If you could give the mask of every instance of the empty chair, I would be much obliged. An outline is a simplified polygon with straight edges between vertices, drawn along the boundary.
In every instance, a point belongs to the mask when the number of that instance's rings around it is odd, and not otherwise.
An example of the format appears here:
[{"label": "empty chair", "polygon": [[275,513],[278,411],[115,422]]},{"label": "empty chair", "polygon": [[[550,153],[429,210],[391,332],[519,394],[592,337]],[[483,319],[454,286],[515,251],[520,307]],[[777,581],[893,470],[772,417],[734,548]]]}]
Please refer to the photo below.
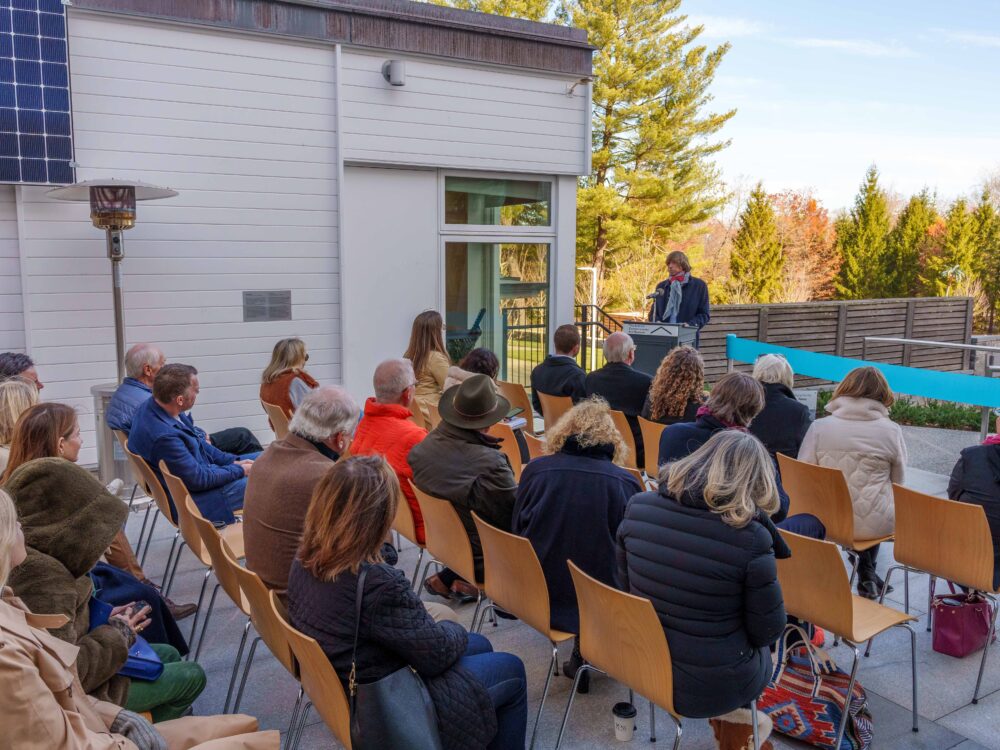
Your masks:
[{"label": "empty chair", "polygon": [[524,428],[525,433],[535,436],[534,423],[534,415],[531,403],[525,388],[522,384],[500,380],[496,380],[497,389],[508,401],[512,407],[520,408],[522,411],[518,416],[522,417],[526,420],[526,424]]},{"label": "empty chair", "polygon": [[572,397],[564,396],[554,396],[539,392],[538,396],[541,404],[545,429],[547,431],[557,422],[559,418],[573,406]]},{"label": "empty chair", "polygon": [[276,439],[281,440],[288,434],[289,417],[279,406],[261,401],[262,406],[272,426]]}]

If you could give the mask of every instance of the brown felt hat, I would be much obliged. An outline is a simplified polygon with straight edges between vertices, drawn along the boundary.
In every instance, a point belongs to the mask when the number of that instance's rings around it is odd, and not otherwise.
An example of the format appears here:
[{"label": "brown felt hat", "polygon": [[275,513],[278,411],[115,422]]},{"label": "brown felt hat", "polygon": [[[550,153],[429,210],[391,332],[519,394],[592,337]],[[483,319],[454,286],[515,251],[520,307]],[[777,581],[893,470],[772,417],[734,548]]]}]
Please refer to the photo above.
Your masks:
[{"label": "brown felt hat", "polygon": [[479,430],[491,426],[504,418],[510,409],[510,401],[498,394],[492,379],[486,375],[476,374],[457,385],[453,386],[443,393],[438,406],[442,420],[457,427]]}]

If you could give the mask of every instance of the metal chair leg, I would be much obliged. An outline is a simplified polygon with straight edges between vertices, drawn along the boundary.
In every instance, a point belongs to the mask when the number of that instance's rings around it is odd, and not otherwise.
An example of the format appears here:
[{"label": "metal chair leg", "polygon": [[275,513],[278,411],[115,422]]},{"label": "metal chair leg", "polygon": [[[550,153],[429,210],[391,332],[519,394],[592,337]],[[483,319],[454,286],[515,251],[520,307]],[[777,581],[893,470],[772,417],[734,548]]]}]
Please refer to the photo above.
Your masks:
[{"label": "metal chair leg", "polygon": [[655,704],[651,701],[649,702],[650,714],[650,742],[655,744],[656,740],[655,708]]},{"label": "metal chair leg", "polygon": [[577,671],[571,691],[567,706],[562,722],[556,744],[555,750],[559,750],[561,745],[575,697],[577,693],[578,684],[583,674],[587,671],[593,671],[601,673],[602,671],[584,662]]},{"label": "metal chair leg", "polygon": [[419,594],[419,590],[416,589],[417,582],[417,578],[420,570],[421,564],[425,551],[423,547],[419,548],[418,557],[415,567],[411,584]]},{"label": "metal chair leg", "polygon": [[163,588],[163,595],[165,599],[168,596],[175,578],[180,558],[184,549],[187,545],[185,541],[182,538],[177,550],[169,577],[169,580],[165,580]]},{"label": "metal chair leg", "polygon": [[431,565],[436,565],[439,571],[444,569],[446,566],[435,559],[431,558],[425,563],[423,575],[420,579],[420,585],[415,589],[419,596],[419,594],[423,589],[425,581],[429,573]]},{"label": "metal chair leg", "polygon": [[144,539],[146,538],[146,530],[151,512],[154,508],[153,504],[148,505],[144,514],[144,518],[136,544],[134,548],[134,552],[137,556],[142,552]]},{"label": "metal chair leg", "polygon": [[675,727],[675,739],[672,750],[680,750],[682,735],[683,731],[681,721],[672,715],[670,717],[674,723]]},{"label": "metal chair leg", "polygon": [[927,617],[926,632],[931,632],[932,625],[933,600],[936,587],[936,576],[930,576],[929,581],[929,589],[928,598]]},{"label": "metal chair leg", "polygon": [[234,663],[232,673],[227,692],[223,710],[224,714],[229,712],[229,706],[240,665],[242,661],[242,657],[251,624],[249,617],[243,629],[243,633]]},{"label": "metal chair leg", "polygon": [[755,698],[750,704],[750,709],[752,716],[752,726],[753,750],[760,750],[760,743],[759,728],[757,712],[757,702]]},{"label": "metal chair leg", "polygon": [[909,623],[901,623],[893,627],[899,627],[904,628],[909,631],[911,643],[911,668],[912,690],[912,732],[918,732],[918,692],[916,642],[916,633]]},{"label": "metal chair leg", "polygon": [[203,578],[203,582],[201,588],[194,615],[192,619],[192,626],[188,637],[189,647],[189,652],[185,659],[189,658],[192,655],[190,649],[194,648],[195,635],[197,631],[197,625],[200,617],[209,578],[213,572],[211,569],[207,569]]},{"label": "metal chair leg", "polygon": [[993,613],[990,627],[980,666],[975,690],[972,702],[974,704],[978,704],[978,698],[985,667],[990,646],[991,646],[996,629],[996,623],[998,611],[997,600],[993,597],[987,596],[988,600],[993,604]]},{"label": "metal chair leg", "polygon": [[195,652],[194,661],[197,662],[199,657],[205,640],[208,627],[213,610],[217,594],[221,587],[221,584],[217,583],[215,584],[208,608],[206,611],[205,621],[199,638],[197,648]]},{"label": "metal chair leg", "polygon": [[557,665],[558,657],[558,651],[556,643],[552,643],[552,657],[546,678],[534,725],[531,734],[529,746],[529,750],[533,750],[535,743],[537,731],[549,689],[553,672],[553,666]]},{"label": "metal chair leg", "polygon": [[[888,589],[889,583],[892,573],[898,569],[907,570],[906,566],[898,565],[893,565],[887,569],[883,584],[878,601],[880,605],[884,604],[884,600]],[[874,640],[874,636],[868,640],[864,654],[865,658],[869,657],[873,640]]]},{"label": "metal chair leg", "polygon": [[161,579],[161,585],[165,587],[171,568],[180,537],[180,533],[178,529],[174,535],[164,571]]},{"label": "metal chair leg", "polygon": [[290,745],[286,744],[286,748],[290,750],[296,750],[300,742],[309,712],[313,707],[312,701],[308,701],[306,704],[299,717],[299,722],[298,726],[295,730],[295,735]]},{"label": "metal chair leg", "polygon": [[476,605],[473,615],[472,620],[472,626],[474,627],[477,621],[478,616],[484,601],[481,589],[477,594],[477,598]]},{"label": "metal chair leg", "polygon": [[478,621],[478,627],[476,624],[475,614],[472,624],[472,632],[481,633],[485,623],[487,612],[495,612],[495,607],[492,601],[487,601],[487,602],[481,611]]},{"label": "metal chair leg", "polygon": [[[848,686],[845,693],[849,700],[853,692],[853,688],[856,681],[856,677],[859,665],[860,653],[857,646],[845,640],[844,643],[850,645],[854,653],[853,663]],[[836,748],[840,748],[846,729],[846,724],[851,712],[846,709],[842,715],[837,734],[836,739],[832,746]]]},{"label": "metal chair leg", "polygon": [[160,515],[158,507],[154,512],[152,522],[149,531],[145,548],[143,551],[140,561],[140,565],[144,566],[147,558],[153,537],[156,525]]},{"label": "metal chair leg", "polygon": [[251,669],[257,646],[262,640],[261,636],[257,636],[252,643],[246,664],[243,671],[243,674],[233,707],[233,714],[238,713],[241,703],[250,669]]},{"label": "metal chair leg", "polygon": [[284,746],[285,750],[290,750],[293,737],[293,732],[297,725],[298,714],[301,709],[304,695],[304,689],[300,686],[295,704],[294,704],[288,728],[286,734]]}]

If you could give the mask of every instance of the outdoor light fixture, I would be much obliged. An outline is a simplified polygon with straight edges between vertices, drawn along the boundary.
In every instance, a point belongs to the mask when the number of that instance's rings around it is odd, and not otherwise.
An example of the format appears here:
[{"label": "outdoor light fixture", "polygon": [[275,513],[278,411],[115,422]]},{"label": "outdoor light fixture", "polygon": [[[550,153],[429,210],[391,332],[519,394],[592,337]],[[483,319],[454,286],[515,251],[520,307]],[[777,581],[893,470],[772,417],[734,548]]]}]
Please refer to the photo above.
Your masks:
[{"label": "outdoor light fixture", "polygon": [[124,257],[124,246],[122,232],[133,227],[136,220],[136,202],[171,197],[179,194],[174,190],[138,182],[116,179],[86,181],[48,191],[50,197],[66,201],[89,202],[92,222],[95,227],[106,230],[108,256],[112,263],[117,367],[119,383],[124,377],[125,335],[123,313],[123,288],[120,262]]},{"label": "outdoor light fixture", "polygon": [[383,78],[393,86],[399,87],[404,86],[406,81],[405,72],[405,61],[401,60],[386,60],[383,64],[381,71]]}]

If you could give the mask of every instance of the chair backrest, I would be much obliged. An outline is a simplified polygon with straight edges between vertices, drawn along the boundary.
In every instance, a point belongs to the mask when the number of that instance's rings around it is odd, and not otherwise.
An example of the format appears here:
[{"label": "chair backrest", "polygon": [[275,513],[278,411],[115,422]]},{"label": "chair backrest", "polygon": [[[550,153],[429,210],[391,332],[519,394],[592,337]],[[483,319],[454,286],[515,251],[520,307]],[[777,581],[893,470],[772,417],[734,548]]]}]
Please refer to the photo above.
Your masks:
[{"label": "chair backrest", "polygon": [[567,396],[555,396],[543,393],[539,391],[537,395],[541,404],[545,429],[547,431],[551,429],[562,415],[572,408],[572,399]]},{"label": "chair backrest", "polygon": [[587,575],[572,562],[568,561],[577,597],[580,617],[580,648],[583,659],[675,716],[671,657],[663,628],[650,600],[612,588]]},{"label": "chair backrest", "polygon": [[978,505],[938,498],[895,484],[893,488],[895,509],[895,541],[893,555],[898,562],[927,572],[935,576],[978,590],[993,591],[994,554],[991,534],[984,510]]},{"label": "chair backrest", "polygon": [[545,455],[545,446],[544,441],[528,433],[524,433],[524,437],[528,448],[529,456],[529,461]]},{"label": "chair backrest", "polygon": [[850,639],[853,631],[853,600],[848,576],[840,550],[833,542],[813,539],[788,532],[781,531],[792,553],[790,558],[777,560],[778,577],[786,611],[791,615]]},{"label": "chair backrest", "polygon": [[[127,444],[128,434],[123,431],[112,429],[111,431],[117,441],[124,451],[127,450]],[[131,461],[128,461],[129,467],[129,472],[132,477],[133,483],[140,485],[145,492],[145,483],[137,471],[132,465]],[[145,493],[150,497],[149,493]]]},{"label": "chair backrest", "polygon": [[257,574],[241,566],[232,554],[227,545],[223,544],[222,549],[224,564],[236,580],[249,606],[249,616],[258,634],[281,664],[294,676],[298,676],[298,669],[282,623],[275,613],[271,603],[271,593]]},{"label": "chair backrest", "polygon": [[414,492],[419,504],[424,524],[426,548],[435,558],[470,583],[481,583],[475,580],[475,570],[471,545],[467,531],[455,509],[449,501],[434,497],[422,491],[411,482]]},{"label": "chair backrest", "polygon": [[632,431],[625,414],[619,410],[610,410],[610,413],[617,429],[629,450],[626,467],[637,468],[637,448]]},{"label": "chair backrest", "polygon": [[261,401],[262,406],[270,422],[275,435],[278,440],[284,439],[288,432],[289,418],[281,407],[267,402]]},{"label": "chair backrest", "polygon": [[656,480],[659,473],[659,446],[662,433],[666,425],[657,422],[651,421],[640,416],[637,417],[643,439],[644,449],[644,470],[651,479]]},{"label": "chair backrest", "polygon": [[412,510],[404,494],[400,490],[397,506],[396,514],[392,526],[400,535],[418,546],[415,521]]},{"label": "chair backrest", "polygon": [[508,400],[512,407],[517,407],[523,410],[519,416],[523,417],[527,423],[523,430],[527,433],[535,435],[534,426],[534,417],[532,405],[528,396],[525,388],[522,384],[506,381],[496,380],[497,390]]},{"label": "chair backrest", "polygon": [[503,422],[499,422],[489,427],[489,434],[497,438],[501,439],[500,449],[505,454],[509,461],[516,481],[519,482],[522,470],[522,465],[519,446],[512,428]]},{"label": "chair backrest", "polygon": [[432,430],[440,424],[441,420],[440,412],[437,405],[432,404],[428,404],[428,423],[424,426],[428,431]]},{"label": "chair backrest", "polygon": [[484,564],[484,588],[490,599],[542,634],[548,636],[551,631],[551,616],[549,595],[545,577],[536,553],[528,539],[500,530],[473,514],[483,550]]},{"label": "chair backrest", "polygon": [[144,490],[148,496],[152,497],[162,515],[177,528],[170,505],[170,501],[159,479],[144,458],[132,452],[128,447],[127,440],[122,443],[122,447],[141,482]]},{"label": "chair backrest", "polygon": [[798,460],[779,453],[777,457],[779,465],[782,484],[790,499],[789,515],[809,513],[817,517],[826,527],[826,538],[844,547],[851,548],[855,543],[853,507],[850,492],[842,470],[815,465]]},{"label": "chair backrest", "polygon": [[625,467],[628,472],[633,476],[639,484],[644,492],[646,488],[645,480],[641,473],[638,469],[629,467]]},{"label": "chair backrest", "polygon": [[235,557],[211,522],[204,518],[189,495],[184,499],[188,511],[198,530],[205,548],[208,552],[216,578],[223,589],[230,598],[246,615],[250,615],[249,604],[242,591],[239,581],[226,563],[225,555],[227,550],[230,558]]},{"label": "chair backrest", "polygon": [[200,533],[187,509],[186,499],[191,497],[183,481],[168,471],[165,461],[160,460],[159,467],[177,509],[178,521],[178,527],[185,541],[192,552],[205,566],[211,566],[211,559],[203,545]]},{"label": "chair backrest", "polygon": [[339,677],[317,641],[294,628],[282,615],[274,591],[270,592],[272,608],[299,665],[299,677],[302,687],[316,710],[339,742],[348,750],[352,748],[350,733],[350,716],[348,699]]}]

